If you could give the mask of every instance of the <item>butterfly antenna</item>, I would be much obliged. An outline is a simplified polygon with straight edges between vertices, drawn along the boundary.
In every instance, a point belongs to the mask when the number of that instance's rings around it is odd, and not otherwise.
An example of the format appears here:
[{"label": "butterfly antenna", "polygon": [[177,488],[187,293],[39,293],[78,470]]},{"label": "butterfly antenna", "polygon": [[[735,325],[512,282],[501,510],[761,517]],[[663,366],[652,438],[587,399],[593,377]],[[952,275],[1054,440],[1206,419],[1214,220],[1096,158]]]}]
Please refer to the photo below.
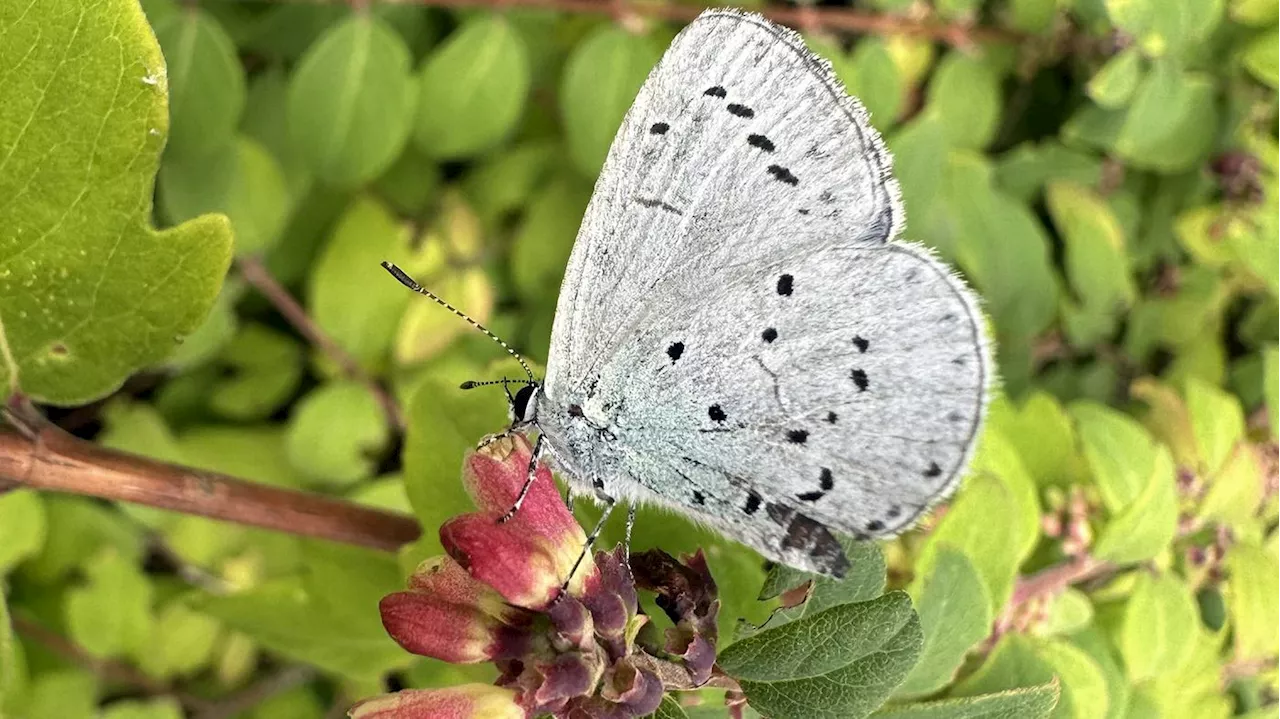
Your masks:
[{"label": "butterfly antenna", "polygon": [[[521,365],[527,376],[530,383],[535,382],[534,375],[531,369],[522,357],[511,346],[488,329],[429,290],[423,287],[394,264],[384,261],[380,265],[389,272],[395,279],[408,288],[431,299],[443,307],[464,320],[498,344]],[[470,388],[464,385],[464,389]]]},{"label": "butterfly antenna", "polygon": [[481,381],[465,381],[460,385],[460,389],[467,390],[473,389],[479,387],[501,384],[505,386],[513,380],[505,378],[499,380]]}]

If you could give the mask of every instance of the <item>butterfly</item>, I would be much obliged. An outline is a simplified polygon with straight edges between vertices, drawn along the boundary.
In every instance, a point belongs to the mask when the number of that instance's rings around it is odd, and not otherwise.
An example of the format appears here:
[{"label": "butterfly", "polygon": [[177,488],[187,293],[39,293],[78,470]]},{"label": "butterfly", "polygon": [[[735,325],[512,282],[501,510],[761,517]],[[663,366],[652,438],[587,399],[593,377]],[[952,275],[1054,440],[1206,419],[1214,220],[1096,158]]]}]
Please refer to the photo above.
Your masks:
[{"label": "butterfly", "polygon": [[[559,294],[545,378],[539,383],[530,371],[509,399],[514,431],[537,434],[534,459],[549,459],[574,491],[591,495],[606,508],[655,504],[707,525],[777,562],[838,577],[849,567],[837,534],[869,539],[899,534],[953,490],[966,470],[981,430],[994,370],[977,297],[924,247],[899,240],[905,221],[890,157],[861,104],[847,94],[827,63],[808,50],[800,36],[753,13],[711,9],[680,32],[644,84],[613,142],[575,242]],[[404,283],[430,295],[390,265]]]}]

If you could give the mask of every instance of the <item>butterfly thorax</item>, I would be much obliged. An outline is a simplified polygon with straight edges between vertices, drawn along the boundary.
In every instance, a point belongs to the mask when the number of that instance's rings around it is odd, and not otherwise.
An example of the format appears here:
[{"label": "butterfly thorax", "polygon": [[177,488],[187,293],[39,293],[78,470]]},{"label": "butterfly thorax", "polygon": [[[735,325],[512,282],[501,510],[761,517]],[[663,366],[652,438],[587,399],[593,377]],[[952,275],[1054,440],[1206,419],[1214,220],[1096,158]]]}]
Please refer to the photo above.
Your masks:
[{"label": "butterfly thorax", "polygon": [[536,426],[544,437],[556,465],[560,468],[565,479],[580,493],[603,494],[620,500],[629,495],[620,485],[625,484],[625,478],[616,476],[621,463],[622,448],[613,417],[604,404],[592,398],[583,397],[578,401],[560,401],[542,393],[538,398]]}]

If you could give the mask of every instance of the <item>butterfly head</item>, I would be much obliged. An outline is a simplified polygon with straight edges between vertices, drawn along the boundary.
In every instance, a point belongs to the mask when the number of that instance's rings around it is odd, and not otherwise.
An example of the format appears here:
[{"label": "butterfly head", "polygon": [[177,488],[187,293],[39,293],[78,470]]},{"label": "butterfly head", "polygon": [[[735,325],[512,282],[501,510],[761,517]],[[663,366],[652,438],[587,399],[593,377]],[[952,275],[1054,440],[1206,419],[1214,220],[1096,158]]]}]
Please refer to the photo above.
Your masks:
[{"label": "butterfly head", "polygon": [[508,392],[509,412],[509,419],[515,424],[533,424],[536,420],[538,403],[541,393],[541,387],[539,383],[530,381],[521,386],[513,395]]}]

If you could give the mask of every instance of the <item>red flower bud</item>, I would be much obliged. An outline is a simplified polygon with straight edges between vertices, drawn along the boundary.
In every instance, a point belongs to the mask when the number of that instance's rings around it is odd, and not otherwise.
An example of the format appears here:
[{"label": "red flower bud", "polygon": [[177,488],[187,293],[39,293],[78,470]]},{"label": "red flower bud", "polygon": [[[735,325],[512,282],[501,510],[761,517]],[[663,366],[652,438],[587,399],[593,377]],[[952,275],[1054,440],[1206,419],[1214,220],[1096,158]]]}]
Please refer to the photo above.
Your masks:
[{"label": "red flower bud", "polygon": [[451,688],[424,690],[409,690],[379,696],[359,702],[348,712],[351,719],[526,719],[526,713],[516,701],[515,693],[508,689],[484,684],[467,684]]}]

